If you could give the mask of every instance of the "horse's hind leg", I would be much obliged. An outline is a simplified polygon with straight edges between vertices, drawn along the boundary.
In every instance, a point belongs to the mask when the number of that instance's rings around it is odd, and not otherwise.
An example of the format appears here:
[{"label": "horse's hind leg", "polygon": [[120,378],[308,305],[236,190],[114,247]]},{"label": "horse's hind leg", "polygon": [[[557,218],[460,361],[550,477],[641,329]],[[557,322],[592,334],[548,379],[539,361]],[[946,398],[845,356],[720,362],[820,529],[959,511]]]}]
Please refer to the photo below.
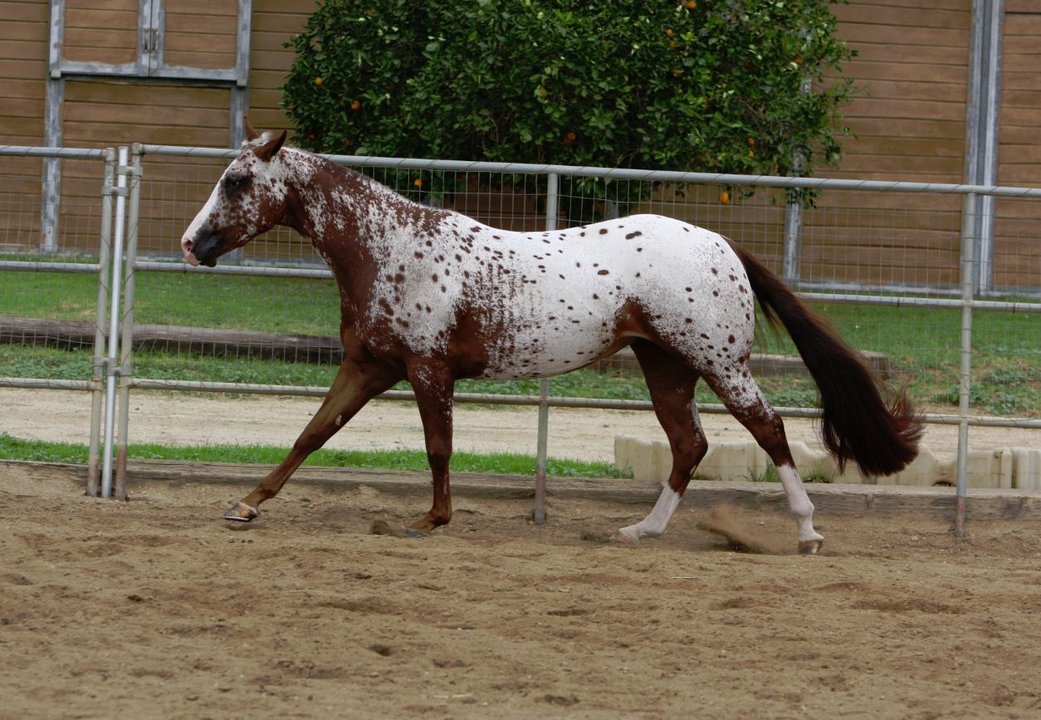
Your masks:
[{"label": "horse's hind leg", "polygon": [[798,549],[801,554],[817,554],[823,542],[823,537],[814,529],[813,522],[814,507],[807,494],[794,463],[781,418],[769,404],[744,363],[736,363],[721,373],[705,373],[705,379],[734,416],[751,434],[768,455],[777,469],[780,481],[788,499],[790,509],[795,518],[799,540]]},{"label": "horse's hind leg", "polygon": [[657,537],[663,534],[678,505],[695,469],[706,454],[708,445],[700,425],[696,406],[693,401],[693,395],[698,376],[692,368],[680,359],[645,340],[636,340],[632,346],[645,377],[657,417],[668,438],[673,458],[673,463],[669,478],[650,514],[638,523],[621,529],[617,539],[635,544],[643,537]]},{"label": "horse's hind leg", "polygon": [[258,515],[258,506],[278,493],[291,475],[311,453],[323,446],[325,442],[343,426],[372,398],[392,386],[400,377],[390,372],[387,368],[374,364],[359,365],[345,358],[320,408],[307,424],[285,459],[248,495],[228,509],[224,517],[229,520],[248,522]]},{"label": "horse's hind leg", "polygon": [[413,535],[422,535],[450,521],[452,514],[449,467],[452,450],[454,377],[442,363],[417,357],[407,366],[407,377],[414,390],[423,426],[428,460],[432,475],[433,487],[433,503],[429,512],[411,524],[406,532]]}]

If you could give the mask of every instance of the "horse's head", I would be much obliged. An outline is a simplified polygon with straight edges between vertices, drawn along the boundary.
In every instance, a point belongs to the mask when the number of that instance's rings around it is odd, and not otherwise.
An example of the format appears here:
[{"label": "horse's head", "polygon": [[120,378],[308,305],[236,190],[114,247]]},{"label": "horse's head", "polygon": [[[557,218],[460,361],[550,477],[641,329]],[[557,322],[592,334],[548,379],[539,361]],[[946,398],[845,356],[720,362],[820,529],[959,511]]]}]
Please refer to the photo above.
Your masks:
[{"label": "horse's head", "polygon": [[287,192],[284,168],[279,156],[287,134],[259,136],[247,122],[246,126],[248,141],[237,158],[226,169],[206,203],[188,227],[181,240],[182,251],[186,261],[193,265],[215,266],[217,258],[234,249],[242,246],[280,222],[284,217]]}]

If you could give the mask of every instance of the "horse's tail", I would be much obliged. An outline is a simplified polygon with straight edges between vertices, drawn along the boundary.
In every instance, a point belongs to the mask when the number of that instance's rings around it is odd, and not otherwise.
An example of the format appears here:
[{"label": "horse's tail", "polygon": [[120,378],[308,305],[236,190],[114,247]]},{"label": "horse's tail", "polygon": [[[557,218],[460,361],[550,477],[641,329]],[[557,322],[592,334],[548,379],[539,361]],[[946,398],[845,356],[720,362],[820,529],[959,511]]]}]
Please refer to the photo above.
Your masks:
[{"label": "horse's tail", "polygon": [[812,313],[778,277],[749,253],[732,241],[731,246],[744,266],[754,293],[767,320],[773,325],[781,324],[788,332],[819,389],[822,409],[821,434],[825,447],[838,461],[841,470],[847,460],[854,460],[867,475],[887,475],[901,470],[916,457],[923,427],[905,392],[897,393],[889,405],[883,400],[876,378],[857,353],[846,344],[823,320]]}]

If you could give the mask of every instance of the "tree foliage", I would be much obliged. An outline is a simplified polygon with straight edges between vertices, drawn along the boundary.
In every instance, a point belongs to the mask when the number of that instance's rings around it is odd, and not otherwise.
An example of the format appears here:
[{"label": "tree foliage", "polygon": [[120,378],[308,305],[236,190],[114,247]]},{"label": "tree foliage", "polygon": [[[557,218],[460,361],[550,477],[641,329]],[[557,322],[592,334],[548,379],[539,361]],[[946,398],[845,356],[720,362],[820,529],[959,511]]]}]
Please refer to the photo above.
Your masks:
[{"label": "tree foliage", "polygon": [[326,0],[290,44],[296,57],[284,88],[284,106],[297,128],[297,142],[318,152],[765,174],[807,174],[822,162],[836,162],[840,151],[839,107],[850,97],[850,83],[835,79],[852,51],[834,35],[835,21],[826,0],[638,0],[541,0],[429,2],[422,0]]}]

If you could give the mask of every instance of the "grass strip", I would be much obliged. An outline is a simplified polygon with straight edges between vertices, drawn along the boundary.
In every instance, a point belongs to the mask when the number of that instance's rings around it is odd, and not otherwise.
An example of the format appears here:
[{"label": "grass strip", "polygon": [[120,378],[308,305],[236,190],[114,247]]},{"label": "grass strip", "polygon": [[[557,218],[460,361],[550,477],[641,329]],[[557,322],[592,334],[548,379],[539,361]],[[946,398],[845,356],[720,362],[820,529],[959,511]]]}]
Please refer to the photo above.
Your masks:
[{"label": "grass strip", "polygon": [[[287,448],[267,446],[215,445],[195,446],[170,446],[154,444],[131,444],[127,455],[134,460],[164,460],[186,462],[232,463],[274,465],[280,463],[287,453]],[[357,468],[396,471],[429,471],[425,452],[414,450],[384,450],[366,451],[322,449],[312,454],[304,464],[309,466]],[[86,464],[88,459],[87,445],[19,439],[7,433],[0,433],[0,459],[27,461]],[[529,455],[513,453],[483,454],[456,451],[451,460],[452,471],[534,476],[535,458]],[[590,477],[619,478],[627,476],[610,463],[551,458],[547,462],[547,474],[553,477]]]}]

